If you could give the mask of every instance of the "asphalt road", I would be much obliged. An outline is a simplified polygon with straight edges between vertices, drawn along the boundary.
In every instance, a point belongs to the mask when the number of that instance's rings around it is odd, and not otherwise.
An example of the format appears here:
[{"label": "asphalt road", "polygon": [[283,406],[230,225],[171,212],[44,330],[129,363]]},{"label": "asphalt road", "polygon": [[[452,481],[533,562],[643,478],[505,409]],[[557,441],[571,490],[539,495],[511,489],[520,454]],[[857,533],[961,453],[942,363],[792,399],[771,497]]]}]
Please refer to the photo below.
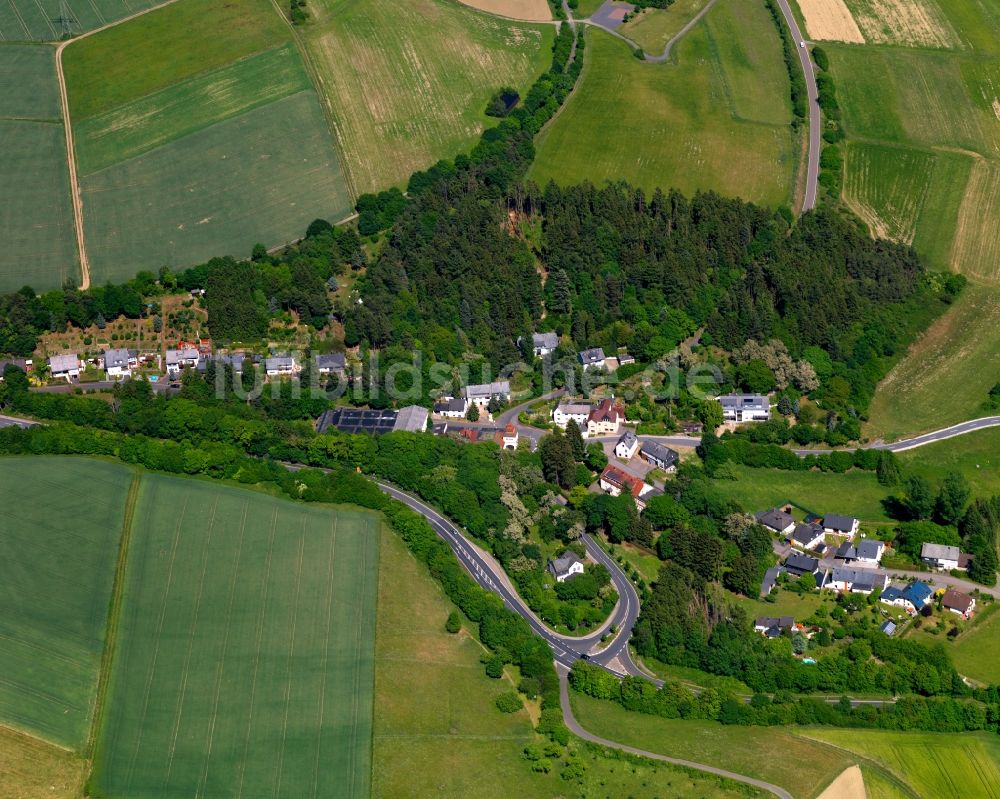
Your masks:
[{"label": "asphalt road", "polygon": [[27,428],[36,426],[38,424],[32,421],[3,415],[0,415],[0,428],[9,427],[18,427]]},{"label": "asphalt road", "polygon": [[799,46],[804,40],[794,16],[786,0],[777,0],[779,6],[789,28],[803,70],[807,90],[809,118],[808,127],[808,147],[806,181],[802,212],[813,209],[816,204],[819,163],[821,144],[821,127],[820,112],[814,67],[811,58],[809,48]]}]

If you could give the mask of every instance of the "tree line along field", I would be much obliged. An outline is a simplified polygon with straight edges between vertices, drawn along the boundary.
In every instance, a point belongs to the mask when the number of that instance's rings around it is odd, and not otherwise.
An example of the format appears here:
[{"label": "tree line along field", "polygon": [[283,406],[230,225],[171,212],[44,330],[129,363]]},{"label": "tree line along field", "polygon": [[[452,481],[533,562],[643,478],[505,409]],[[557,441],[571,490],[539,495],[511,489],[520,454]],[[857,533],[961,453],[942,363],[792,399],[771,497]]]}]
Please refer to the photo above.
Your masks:
[{"label": "tree line along field", "polygon": [[349,213],[352,201],[328,125],[285,21],[269,0],[247,0],[238,4],[196,0],[182,0],[67,46],[64,61],[84,210],[84,229],[93,282],[128,279],[141,269],[188,266],[220,254],[244,255],[256,241],[272,246],[297,238],[313,218],[339,219]]},{"label": "tree line along field", "polygon": [[374,624],[379,520],[369,512],[309,507],[241,489],[150,474],[143,479],[126,577],[118,646],[91,781],[104,795],[174,797],[263,795],[283,797],[367,795],[370,776]]},{"label": "tree line along field", "polygon": [[300,30],[305,48],[317,74],[320,88],[331,110],[342,157],[355,193],[381,190],[393,185],[404,185],[411,173],[470,148],[485,126],[496,123],[483,114],[490,95],[505,84],[524,91],[550,64],[554,25],[511,21],[484,14],[448,0],[413,0],[404,4],[383,0],[312,0],[309,5],[310,22]]},{"label": "tree line along field", "polygon": [[[0,503],[8,510],[2,528],[3,555],[0,565],[0,722],[68,748],[83,750],[89,735],[99,669],[103,652],[109,603],[132,472],[124,466],[76,458],[0,458]],[[15,508],[27,509],[22,513],[11,511]]]},{"label": "tree line along field", "polygon": [[4,243],[0,250],[0,291],[14,291],[27,284],[54,288],[66,280],[78,280],[79,272],[75,241],[65,140],[56,79],[54,47],[46,45],[22,45],[0,44],[0,229]]},{"label": "tree line along field", "polygon": [[[5,0],[0,6],[0,41],[56,41],[62,39],[64,32],[64,21],[72,35],[78,35],[104,26],[163,3],[168,0]],[[64,6],[69,13],[64,16]]]},{"label": "tree line along field", "polygon": [[537,140],[538,154],[528,177],[542,184],[551,179],[566,184],[587,180],[597,183],[623,178],[647,190],[675,188],[687,193],[709,189],[774,206],[790,203],[800,155],[799,139],[792,134],[788,78],[781,56],[777,30],[763,5],[720,0],[674,48],[669,63],[657,64],[639,62],[626,44],[602,31],[588,29],[585,68],[574,94]]}]

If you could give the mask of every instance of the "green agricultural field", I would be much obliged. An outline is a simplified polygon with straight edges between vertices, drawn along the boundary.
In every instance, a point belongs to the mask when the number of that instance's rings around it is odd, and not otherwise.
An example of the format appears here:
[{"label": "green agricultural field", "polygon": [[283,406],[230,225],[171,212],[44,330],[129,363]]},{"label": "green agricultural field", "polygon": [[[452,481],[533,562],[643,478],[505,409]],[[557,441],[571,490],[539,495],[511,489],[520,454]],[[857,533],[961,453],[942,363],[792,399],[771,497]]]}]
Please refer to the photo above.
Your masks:
[{"label": "green agricultural field", "polygon": [[102,795],[188,799],[193,796],[267,795],[272,797],[365,796],[369,790],[376,590],[379,518],[372,513],[342,509],[311,507],[215,483],[148,474],[142,482],[129,557],[116,651],[91,783]]},{"label": "green agricultural field", "polygon": [[590,16],[598,10],[603,4],[604,0],[579,0],[578,7],[574,14],[574,18],[582,19]]},{"label": "green agricultural field", "polygon": [[554,26],[509,21],[445,0],[413,0],[405,4],[384,0],[310,0],[311,23],[301,30],[308,54],[319,75],[320,88],[332,110],[341,154],[355,192],[360,193],[405,183],[411,173],[470,148],[485,126],[496,123],[483,113],[490,96],[499,87],[509,84],[524,90],[550,65]]},{"label": "green agricultural field", "polygon": [[994,605],[983,609],[977,609],[975,620],[971,628],[961,634],[947,649],[954,663],[961,674],[984,684],[1000,684],[1000,608]]},{"label": "green agricultural field", "polygon": [[974,496],[986,497],[1000,494],[1000,428],[990,428],[911,450],[899,454],[901,462],[905,468],[921,474],[935,483],[949,471],[958,471],[968,480]]},{"label": "green agricultural field", "polygon": [[790,203],[801,150],[798,138],[791,133],[787,75],[780,54],[777,29],[762,5],[722,0],[676,45],[670,63],[652,64],[636,61],[627,45],[602,31],[589,30],[584,73],[574,94],[537,140],[538,156],[528,176],[541,184],[551,179],[565,184],[586,180],[598,183],[623,178],[646,189],[675,187],[687,193],[707,189],[774,206]]},{"label": "green agricultural field", "polygon": [[74,126],[79,169],[84,176],[142,154],[222,121],[310,88],[309,79],[292,43],[235,62],[86,119]]},{"label": "green agricultural field", "polygon": [[953,424],[967,419],[985,415],[982,406],[1000,374],[1000,336],[995,334],[1000,328],[1000,289],[993,286],[970,284],[951,308],[934,322],[879,385],[869,409],[870,422],[865,426],[865,435],[891,440]]},{"label": "green agricultural field", "polygon": [[648,8],[633,19],[618,28],[618,32],[632,39],[650,54],[660,54],[669,40],[674,36],[698,13],[703,9],[708,0],[677,0],[665,9]]},{"label": "green agricultural field", "polygon": [[79,41],[66,49],[66,70],[84,209],[84,229],[93,283],[127,279],[143,268],[154,271],[164,264],[183,268],[219,255],[246,255],[256,242],[276,246],[298,238],[314,218],[342,219],[353,204],[327,121],[286,24],[269,0],[224,5],[208,0],[181,0],[142,18]]},{"label": "green agricultural field", "polygon": [[[66,28],[75,36],[107,25],[160,4],[167,0],[8,0],[0,4],[0,41],[56,41],[62,38]],[[68,14],[63,13],[64,4]]]},{"label": "green agricultural field", "polygon": [[729,727],[708,721],[674,720],[627,711],[618,704],[573,693],[571,699],[577,721],[588,731],[605,738],[647,750],[729,769],[779,785],[802,799],[814,797],[842,771],[855,762],[855,758],[832,747],[798,737],[781,728],[747,727]]},{"label": "green agricultural field", "polygon": [[100,665],[104,647],[106,623],[132,471],[120,465],[75,458],[0,458],[0,502],[7,511],[0,535],[4,554],[0,561],[0,674],[0,722],[69,748],[82,749],[88,740]]},{"label": "green agricultural field", "polygon": [[447,615],[455,609],[422,565],[415,560],[395,534],[384,529],[380,545],[375,677],[372,798],[389,799],[406,796],[448,799],[493,799],[502,785],[502,795],[527,799],[549,799],[560,796],[608,796],[608,786],[615,786],[615,795],[644,799],[742,799],[759,794],[710,777],[651,762],[628,762],[573,739],[569,749],[586,764],[581,779],[565,780],[558,761],[550,773],[534,773],[522,753],[526,745],[543,742],[535,733],[527,711],[504,716],[493,704],[498,695],[515,689],[516,674],[497,681],[486,677],[480,657],[486,651],[470,633],[469,622],[457,636],[443,630]]},{"label": "green agricultural field", "polygon": [[226,66],[241,58],[290,42],[291,32],[269,0],[242,0],[238,3],[220,3],[215,0],[180,0],[137,20],[76,42],[66,48],[63,58],[71,113],[74,123],[113,109],[206,72]]},{"label": "green agricultural field", "polygon": [[56,289],[67,279],[77,280],[79,274],[74,232],[64,131],[61,121],[53,48],[46,45],[0,45],[0,239],[0,292],[16,290],[27,284],[38,290]]},{"label": "green agricultural field", "polygon": [[309,222],[318,217],[338,220],[349,212],[351,202],[316,96],[310,90],[271,103],[182,138],[150,152],[83,178],[85,229],[94,283],[126,279],[142,268],[155,270],[162,264],[185,266],[222,254],[247,255],[255,242],[277,245],[301,236]]},{"label": "green agricultural field", "polygon": [[916,796],[940,799],[996,799],[1000,778],[1000,742],[995,735],[979,733],[946,734],[856,730],[809,729],[801,734],[811,739],[828,743],[880,764]]}]

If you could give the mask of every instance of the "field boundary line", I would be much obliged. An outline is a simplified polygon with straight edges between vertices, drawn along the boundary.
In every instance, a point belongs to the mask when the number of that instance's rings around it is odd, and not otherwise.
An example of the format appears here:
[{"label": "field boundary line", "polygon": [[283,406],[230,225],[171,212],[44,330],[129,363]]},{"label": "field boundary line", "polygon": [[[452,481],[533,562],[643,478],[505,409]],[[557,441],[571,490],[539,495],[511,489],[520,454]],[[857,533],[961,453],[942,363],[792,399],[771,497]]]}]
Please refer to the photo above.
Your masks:
[{"label": "field boundary line", "polygon": [[55,741],[44,738],[32,732],[20,728],[5,720],[3,723],[0,723],[0,729],[9,731],[16,735],[25,737],[44,745],[68,753],[74,754],[78,751]]},{"label": "field boundary line", "polygon": [[320,90],[323,84],[313,60],[311,51],[296,27],[288,18],[276,0],[271,0],[271,4],[275,11],[285,23],[290,32],[294,43],[302,61],[317,99],[327,121],[329,131],[340,162],[341,171],[349,193],[352,205],[357,201],[358,195],[345,155],[345,149],[333,111],[331,100]]},{"label": "field boundary line", "polygon": [[85,747],[86,758],[93,759],[98,734],[103,721],[105,701],[110,682],[110,677],[118,635],[125,584],[125,577],[135,512],[138,503],[142,480],[142,471],[135,469],[126,497],[123,521],[114,576],[105,635],[104,649],[99,667],[97,688],[95,695],[90,732]]},{"label": "field boundary line", "polygon": [[80,290],[90,289],[91,281],[90,268],[84,234],[83,206],[75,155],[75,145],[66,84],[62,60],[63,52],[69,45],[116,26],[126,23],[151,12],[174,4],[178,0],[167,0],[161,4],[155,5],[62,42],[57,46],[55,55],[57,83],[59,90],[67,152],[66,156],[70,182],[71,197],[81,274]]}]

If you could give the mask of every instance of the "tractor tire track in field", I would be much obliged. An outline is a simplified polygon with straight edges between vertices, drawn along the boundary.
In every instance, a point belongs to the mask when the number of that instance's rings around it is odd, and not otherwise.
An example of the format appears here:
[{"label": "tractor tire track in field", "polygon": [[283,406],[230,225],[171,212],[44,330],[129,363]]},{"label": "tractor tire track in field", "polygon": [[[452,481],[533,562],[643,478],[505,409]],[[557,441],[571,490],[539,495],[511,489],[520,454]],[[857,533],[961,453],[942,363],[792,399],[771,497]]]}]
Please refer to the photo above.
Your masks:
[{"label": "tractor tire track in field", "polygon": [[89,290],[91,283],[90,269],[84,234],[83,207],[75,156],[74,139],[62,59],[63,52],[69,45],[98,33],[133,20],[146,14],[177,2],[177,0],[166,0],[166,2],[150,7],[60,43],[55,51],[56,70],[66,143],[67,160],[77,246],[81,272],[81,290]]}]

